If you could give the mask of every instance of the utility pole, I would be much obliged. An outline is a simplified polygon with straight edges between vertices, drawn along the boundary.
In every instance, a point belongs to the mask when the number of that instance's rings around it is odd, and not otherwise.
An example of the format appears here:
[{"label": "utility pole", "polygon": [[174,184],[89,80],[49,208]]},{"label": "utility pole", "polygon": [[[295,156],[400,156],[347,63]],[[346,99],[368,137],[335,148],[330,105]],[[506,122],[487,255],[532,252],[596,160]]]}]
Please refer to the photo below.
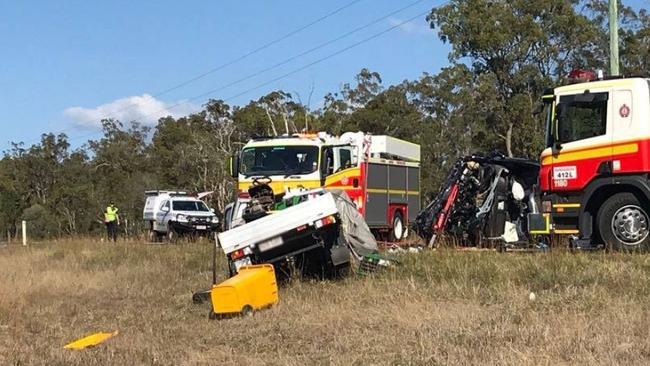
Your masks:
[{"label": "utility pole", "polygon": [[609,22],[610,44],[610,75],[615,76],[619,75],[619,60],[618,37],[618,0],[609,0]]}]

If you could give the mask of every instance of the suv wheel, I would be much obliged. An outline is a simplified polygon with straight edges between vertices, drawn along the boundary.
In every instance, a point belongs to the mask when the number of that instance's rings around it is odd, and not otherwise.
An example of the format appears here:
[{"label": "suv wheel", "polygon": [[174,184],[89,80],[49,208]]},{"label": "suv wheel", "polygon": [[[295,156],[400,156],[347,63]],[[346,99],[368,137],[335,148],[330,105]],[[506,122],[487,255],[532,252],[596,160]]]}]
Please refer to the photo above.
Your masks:
[{"label": "suv wheel", "polygon": [[178,234],[171,225],[168,225],[168,228],[166,236],[168,242],[171,243],[176,243],[178,240]]},{"label": "suv wheel", "polygon": [[152,229],[148,231],[147,235],[147,239],[150,243],[154,243],[158,242],[159,236],[157,232],[154,230]]}]

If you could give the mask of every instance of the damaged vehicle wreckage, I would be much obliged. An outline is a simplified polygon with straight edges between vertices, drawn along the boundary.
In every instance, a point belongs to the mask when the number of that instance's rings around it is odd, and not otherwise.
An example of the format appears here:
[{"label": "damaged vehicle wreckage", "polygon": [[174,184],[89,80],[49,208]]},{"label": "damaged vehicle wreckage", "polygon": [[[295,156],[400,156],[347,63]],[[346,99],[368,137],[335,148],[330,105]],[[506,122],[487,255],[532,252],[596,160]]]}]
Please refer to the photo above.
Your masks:
[{"label": "damaged vehicle wreckage", "polygon": [[461,246],[495,247],[499,249],[520,248],[528,247],[530,243],[527,218],[529,213],[538,213],[538,205],[536,201],[535,191],[540,165],[535,161],[518,158],[509,158],[497,152],[485,156],[478,154],[460,157],[452,167],[438,194],[417,216],[413,228],[426,242],[429,247],[438,246],[441,235]]},{"label": "damaged vehicle wreckage", "polygon": [[[193,301],[198,304],[210,298],[213,305],[208,316],[212,319],[225,315],[245,315],[253,311],[268,307],[278,302],[277,283],[296,273],[304,277],[333,278],[348,272],[353,260],[359,264],[359,271],[375,270],[379,266],[388,266],[390,262],[380,257],[376,240],[367,224],[346,192],[342,190],[309,189],[294,189],[275,195],[269,184],[270,178],[256,178],[253,185],[248,191],[250,198],[246,204],[232,211],[228,230],[219,233],[213,246],[212,271],[212,288],[193,293]],[[228,260],[228,279],[218,284],[216,270],[216,258],[218,247],[222,249]]]},{"label": "damaged vehicle wreckage", "polygon": [[277,275],[288,275],[294,269],[306,276],[331,277],[350,267],[351,258],[361,261],[364,257],[378,252],[377,243],[371,231],[349,196],[342,190],[327,190],[320,188],[308,190],[292,190],[275,195],[269,184],[269,179],[257,178],[253,186],[249,189],[250,199],[246,208],[241,211],[242,218],[235,218],[239,225],[218,234],[218,242],[228,259],[230,276],[235,275],[242,266],[266,263],[274,265]]}]

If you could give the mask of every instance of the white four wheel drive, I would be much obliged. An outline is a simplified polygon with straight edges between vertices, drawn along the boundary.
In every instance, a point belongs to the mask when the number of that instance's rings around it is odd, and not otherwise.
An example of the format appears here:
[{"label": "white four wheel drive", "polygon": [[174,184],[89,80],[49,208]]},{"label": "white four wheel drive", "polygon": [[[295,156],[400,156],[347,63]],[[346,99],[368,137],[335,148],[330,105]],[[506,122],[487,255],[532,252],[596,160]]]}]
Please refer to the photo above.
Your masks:
[{"label": "white four wheel drive", "polygon": [[209,208],[206,204],[196,196],[190,195],[185,192],[177,191],[145,191],[146,198],[143,213],[143,218],[145,222],[145,228],[148,229],[148,241],[157,242],[165,236],[170,243],[176,241],[179,236],[188,234],[193,235],[208,235],[218,230],[219,221],[213,210]]}]

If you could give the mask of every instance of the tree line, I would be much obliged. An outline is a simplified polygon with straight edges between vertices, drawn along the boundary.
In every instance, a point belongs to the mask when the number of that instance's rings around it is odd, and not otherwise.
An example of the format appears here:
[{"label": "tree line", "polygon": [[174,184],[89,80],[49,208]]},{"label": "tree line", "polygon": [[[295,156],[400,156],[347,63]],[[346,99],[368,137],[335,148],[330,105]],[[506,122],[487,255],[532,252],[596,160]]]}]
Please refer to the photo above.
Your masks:
[{"label": "tree line", "polygon": [[[66,134],[43,134],[39,143],[28,146],[15,142],[0,160],[0,231],[14,237],[20,220],[30,220],[30,231],[36,238],[99,233],[103,228],[101,212],[108,202],[113,201],[120,209],[124,234],[137,235],[142,229],[141,215],[145,190],[174,188],[192,191],[216,191],[209,200],[218,212],[233,198],[234,181],[229,177],[228,158],[253,136],[319,130],[336,134],[347,131],[364,131],[374,134],[387,134],[420,144],[422,148],[422,178],[423,200],[436,190],[457,156],[479,151],[499,150],[509,155],[536,159],[543,146],[543,123],[534,111],[544,89],[561,83],[572,68],[608,70],[607,1],[551,0],[453,0],[441,7],[432,9],[427,18],[432,28],[443,41],[450,44],[449,64],[436,74],[423,73],[420,78],[386,86],[379,73],[364,68],[347,84],[325,96],[320,108],[313,110],[297,95],[281,90],[271,92],[242,106],[230,105],[217,98],[209,100],[199,112],[182,118],[163,117],[152,128],[135,121],[101,120],[102,136],[73,149]],[[650,18],[644,9],[637,11],[620,3],[620,33],[621,69],[624,75],[647,75],[650,58]]]}]

